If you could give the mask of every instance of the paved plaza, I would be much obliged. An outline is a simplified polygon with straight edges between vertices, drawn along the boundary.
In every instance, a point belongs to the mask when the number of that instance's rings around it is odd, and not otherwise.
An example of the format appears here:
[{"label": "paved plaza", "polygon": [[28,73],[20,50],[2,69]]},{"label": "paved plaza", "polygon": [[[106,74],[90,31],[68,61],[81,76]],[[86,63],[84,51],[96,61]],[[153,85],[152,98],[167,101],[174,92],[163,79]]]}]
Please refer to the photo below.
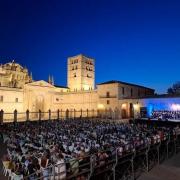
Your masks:
[{"label": "paved plaza", "polygon": [[180,178],[180,153],[165,161],[160,165],[154,167],[149,173],[145,173],[140,176],[139,180],[179,180]]}]

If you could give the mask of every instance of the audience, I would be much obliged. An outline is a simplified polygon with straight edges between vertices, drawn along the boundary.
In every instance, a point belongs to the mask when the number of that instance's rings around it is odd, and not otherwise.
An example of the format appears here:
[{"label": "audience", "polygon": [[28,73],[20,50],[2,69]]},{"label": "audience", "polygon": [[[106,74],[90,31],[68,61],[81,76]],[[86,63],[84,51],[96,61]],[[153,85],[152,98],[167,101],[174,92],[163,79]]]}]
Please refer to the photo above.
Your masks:
[{"label": "audience", "polygon": [[[99,120],[66,120],[64,121],[54,121],[32,122],[17,123],[15,124],[11,123],[5,124],[0,129],[3,134],[4,140],[7,144],[8,150],[8,156],[4,156],[4,160],[9,161],[9,169],[17,175],[23,175],[23,177],[27,177],[32,180],[43,176],[44,180],[49,179],[48,177],[51,173],[55,172],[55,179],[63,179],[71,175],[76,175],[83,170],[91,167],[87,165],[90,159],[90,155],[94,154],[95,162],[95,166],[103,166],[115,155],[116,151],[120,157],[139,149],[167,140],[170,133],[175,135],[175,131],[179,132],[179,127],[173,129],[162,127],[152,127],[141,124],[120,123],[116,122],[106,122]],[[53,170],[51,165],[55,165]],[[82,175],[80,179],[83,179]]]}]

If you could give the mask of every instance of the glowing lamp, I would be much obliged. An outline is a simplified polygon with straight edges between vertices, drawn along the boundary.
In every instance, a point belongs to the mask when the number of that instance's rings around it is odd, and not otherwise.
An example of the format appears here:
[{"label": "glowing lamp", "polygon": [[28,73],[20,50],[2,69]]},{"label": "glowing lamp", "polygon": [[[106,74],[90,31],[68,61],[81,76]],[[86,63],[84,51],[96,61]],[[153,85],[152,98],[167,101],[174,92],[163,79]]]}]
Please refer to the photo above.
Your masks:
[{"label": "glowing lamp", "polygon": [[104,105],[102,104],[98,104],[98,109],[104,109]]},{"label": "glowing lamp", "polygon": [[126,103],[122,104],[122,109],[126,109],[126,104],[124,104]]},{"label": "glowing lamp", "polygon": [[137,104],[133,104],[134,110],[138,110],[139,109],[139,105]]},{"label": "glowing lamp", "polygon": [[90,86],[88,85],[83,85],[83,89],[85,90],[89,90],[90,88]]}]

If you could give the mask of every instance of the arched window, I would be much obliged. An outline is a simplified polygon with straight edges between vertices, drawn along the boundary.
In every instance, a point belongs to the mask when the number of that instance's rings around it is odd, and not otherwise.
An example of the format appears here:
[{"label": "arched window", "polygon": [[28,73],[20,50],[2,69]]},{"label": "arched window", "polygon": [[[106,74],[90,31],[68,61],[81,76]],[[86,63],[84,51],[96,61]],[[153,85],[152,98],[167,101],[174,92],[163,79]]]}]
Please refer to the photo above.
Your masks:
[{"label": "arched window", "polygon": [[138,89],[138,95],[140,98],[140,89]]},{"label": "arched window", "polygon": [[3,102],[3,96],[0,96],[0,102]]},{"label": "arched window", "polygon": [[126,88],[122,87],[122,95],[126,94],[125,93],[125,89]]}]

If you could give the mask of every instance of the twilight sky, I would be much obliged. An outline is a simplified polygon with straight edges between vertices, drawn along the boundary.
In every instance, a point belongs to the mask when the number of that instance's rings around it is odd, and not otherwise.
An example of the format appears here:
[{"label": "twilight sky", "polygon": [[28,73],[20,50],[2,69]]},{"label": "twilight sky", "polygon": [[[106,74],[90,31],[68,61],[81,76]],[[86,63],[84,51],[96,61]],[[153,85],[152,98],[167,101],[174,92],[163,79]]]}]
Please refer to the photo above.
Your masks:
[{"label": "twilight sky", "polygon": [[167,88],[180,79],[180,0],[169,0],[0,0],[0,63],[5,63],[15,59],[15,61],[27,67],[33,73],[33,77],[36,81],[42,79],[47,80],[49,74],[53,75],[57,85],[66,85],[67,69],[66,67],[67,57],[76,55],[81,53],[94,58],[96,63],[96,83],[103,82],[109,80],[119,80],[155,88],[157,93],[165,93]]}]

